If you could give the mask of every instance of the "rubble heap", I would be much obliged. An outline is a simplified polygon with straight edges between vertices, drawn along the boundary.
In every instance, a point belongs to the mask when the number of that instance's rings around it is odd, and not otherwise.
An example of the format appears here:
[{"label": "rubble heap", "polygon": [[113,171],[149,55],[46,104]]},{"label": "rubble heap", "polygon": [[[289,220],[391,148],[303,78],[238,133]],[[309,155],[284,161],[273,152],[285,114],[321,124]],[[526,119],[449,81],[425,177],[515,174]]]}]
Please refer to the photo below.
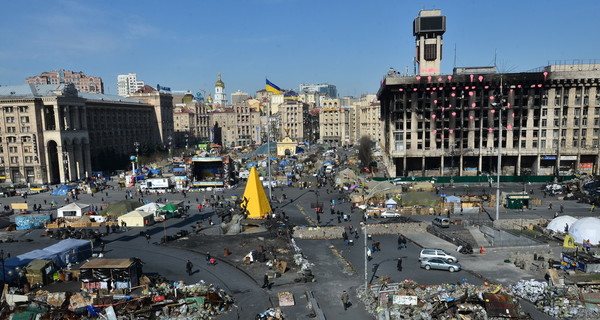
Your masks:
[{"label": "rubble heap", "polygon": [[596,319],[600,318],[600,311],[596,304],[596,308],[587,308],[582,302],[581,297],[582,293],[596,293],[600,290],[592,287],[580,289],[576,286],[549,286],[544,282],[540,282],[533,280],[520,280],[517,284],[510,286],[510,291],[515,295],[531,302],[540,310],[547,314],[560,319]]},{"label": "rubble heap", "polygon": [[523,316],[518,305],[511,296],[503,292],[507,292],[507,288],[494,285],[476,286],[463,281],[456,284],[446,284],[427,286],[419,285],[410,279],[399,283],[387,283],[372,285],[366,293],[363,287],[358,289],[357,293],[359,297],[365,304],[368,311],[373,314],[389,313],[389,319],[412,319],[416,320],[435,319],[456,319],[457,317],[475,319],[493,319],[497,316],[501,316],[495,306],[488,301],[503,301],[503,313],[509,308],[512,316]]},{"label": "rubble heap", "polygon": [[77,293],[57,292],[51,293],[42,289],[28,295],[16,295],[7,298],[9,308],[3,308],[0,317],[5,318],[11,317],[16,319],[38,314],[45,315],[50,319],[96,319],[100,315],[114,314],[117,319],[146,319],[150,318],[163,320],[172,319],[189,319],[208,320],[228,311],[233,304],[233,298],[220,288],[202,281],[194,284],[187,285],[182,282],[176,282],[171,284],[167,282],[153,283],[146,277],[146,284],[140,295],[128,295],[115,293],[102,295],[98,292],[84,291]]}]

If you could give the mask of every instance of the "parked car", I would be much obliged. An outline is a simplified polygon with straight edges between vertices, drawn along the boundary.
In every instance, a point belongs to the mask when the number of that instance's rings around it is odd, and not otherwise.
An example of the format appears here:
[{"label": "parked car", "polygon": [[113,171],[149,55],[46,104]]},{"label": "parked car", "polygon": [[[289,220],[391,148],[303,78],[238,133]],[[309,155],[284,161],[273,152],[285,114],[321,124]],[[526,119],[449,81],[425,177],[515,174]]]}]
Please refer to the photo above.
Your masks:
[{"label": "parked car", "polygon": [[433,225],[443,228],[448,228],[450,225],[450,220],[447,218],[440,217],[436,217],[432,222]]},{"label": "parked car", "polygon": [[421,268],[423,268],[427,270],[434,269],[443,270],[447,270],[451,272],[460,271],[461,269],[461,265],[457,263],[452,262],[447,259],[441,258],[430,258],[432,259],[428,259],[421,261]]},{"label": "parked car", "polygon": [[458,262],[458,259],[454,256],[451,255],[447,253],[444,250],[440,249],[426,248],[421,250],[419,258],[420,261],[424,260],[428,260],[434,258],[442,258],[447,260],[451,262]]},{"label": "parked car", "polygon": [[386,211],[381,212],[380,216],[383,218],[388,218],[401,217],[401,214],[394,211],[388,210],[384,210]]}]

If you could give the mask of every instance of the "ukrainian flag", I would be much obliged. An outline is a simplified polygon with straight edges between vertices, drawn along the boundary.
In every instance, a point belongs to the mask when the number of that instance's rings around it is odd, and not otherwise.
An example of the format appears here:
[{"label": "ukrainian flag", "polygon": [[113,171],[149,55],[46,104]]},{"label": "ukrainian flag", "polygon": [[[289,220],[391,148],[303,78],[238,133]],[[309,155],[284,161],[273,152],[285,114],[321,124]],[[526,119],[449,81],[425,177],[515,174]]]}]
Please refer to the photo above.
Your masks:
[{"label": "ukrainian flag", "polygon": [[271,82],[267,79],[266,80],[266,91],[272,92],[276,94],[281,94],[281,89],[276,85]]}]

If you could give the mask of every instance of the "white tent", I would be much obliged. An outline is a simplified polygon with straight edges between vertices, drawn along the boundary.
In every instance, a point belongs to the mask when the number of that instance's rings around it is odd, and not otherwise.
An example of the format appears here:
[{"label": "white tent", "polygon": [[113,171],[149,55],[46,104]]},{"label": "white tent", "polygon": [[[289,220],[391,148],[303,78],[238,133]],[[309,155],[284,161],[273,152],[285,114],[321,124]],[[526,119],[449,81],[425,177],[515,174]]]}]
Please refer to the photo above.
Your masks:
[{"label": "white tent", "polygon": [[58,209],[56,217],[58,218],[73,219],[77,219],[83,215],[86,214],[90,211],[90,206],[87,204],[76,203],[72,203]]},{"label": "white tent", "polygon": [[118,217],[118,222],[120,226],[124,221],[128,227],[143,227],[154,223],[154,213],[150,212],[134,210],[128,213]]},{"label": "white tent", "polygon": [[579,220],[575,222],[570,226],[568,234],[574,238],[576,243],[583,243],[584,240],[588,240],[593,245],[598,245],[600,242],[600,219],[593,217],[586,217]]},{"label": "white tent", "polygon": [[396,201],[391,198],[389,199],[385,202],[386,208],[392,209],[396,209],[397,203]]},{"label": "white tent", "polygon": [[560,216],[555,218],[550,222],[546,228],[547,230],[551,230],[555,232],[558,232],[565,233],[565,226],[567,226],[567,231],[573,223],[577,221],[577,218],[567,215],[563,215],[565,216]]},{"label": "white tent", "polygon": [[140,211],[149,212],[156,216],[158,215],[159,209],[166,205],[163,204],[153,203],[149,203],[135,209],[135,211]]}]

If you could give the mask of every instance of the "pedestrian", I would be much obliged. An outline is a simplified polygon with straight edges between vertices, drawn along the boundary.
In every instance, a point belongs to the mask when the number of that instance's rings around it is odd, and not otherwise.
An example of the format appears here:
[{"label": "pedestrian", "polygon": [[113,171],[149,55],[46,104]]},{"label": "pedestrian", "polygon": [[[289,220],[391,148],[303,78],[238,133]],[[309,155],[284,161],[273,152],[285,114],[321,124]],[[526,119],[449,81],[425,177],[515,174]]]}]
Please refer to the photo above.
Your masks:
[{"label": "pedestrian", "polygon": [[212,257],[211,256],[209,252],[207,252],[205,256],[206,264],[210,264],[210,261]]},{"label": "pedestrian", "polygon": [[406,237],[403,234],[402,236],[402,244],[403,248],[407,248],[407,242],[408,242]]},{"label": "pedestrian", "polygon": [[266,272],[263,278],[263,283],[262,288],[265,288],[270,289],[270,286],[269,277],[267,273]]},{"label": "pedestrian", "polygon": [[344,290],[341,296],[341,299],[343,303],[344,310],[347,310],[350,305],[350,298],[347,292],[345,291]]},{"label": "pedestrian", "polygon": [[105,242],[103,241],[101,241],[100,244],[100,252],[103,253],[104,253],[105,246]]},{"label": "pedestrian", "polygon": [[402,271],[402,258],[399,257],[397,260],[397,269],[398,271]]},{"label": "pedestrian", "polygon": [[553,205],[551,201],[548,205],[548,209],[552,209],[552,207]]},{"label": "pedestrian", "polygon": [[564,207],[561,203],[560,208],[560,213],[563,213],[564,209]]},{"label": "pedestrian", "polygon": [[105,225],[106,231],[107,236],[109,233],[110,235],[110,228],[108,224]]},{"label": "pedestrian", "polygon": [[187,260],[186,266],[186,270],[188,274],[188,276],[191,276],[192,274],[193,265],[191,261],[189,260]]},{"label": "pedestrian", "polygon": [[145,234],[144,235],[147,240],[148,245],[150,242],[151,237],[149,233],[147,231],[143,233]]},{"label": "pedestrian", "polygon": [[402,239],[402,235],[399,235],[397,239],[397,249],[399,250],[403,248]]},{"label": "pedestrian", "polygon": [[349,245],[349,239],[348,235],[346,231],[345,230],[342,234],[344,242],[347,245]]},{"label": "pedestrian", "polygon": [[380,242],[376,241],[378,242],[374,242],[373,245],[373,249],[375,252],[380,251],[381,251],[380,246]]}]

